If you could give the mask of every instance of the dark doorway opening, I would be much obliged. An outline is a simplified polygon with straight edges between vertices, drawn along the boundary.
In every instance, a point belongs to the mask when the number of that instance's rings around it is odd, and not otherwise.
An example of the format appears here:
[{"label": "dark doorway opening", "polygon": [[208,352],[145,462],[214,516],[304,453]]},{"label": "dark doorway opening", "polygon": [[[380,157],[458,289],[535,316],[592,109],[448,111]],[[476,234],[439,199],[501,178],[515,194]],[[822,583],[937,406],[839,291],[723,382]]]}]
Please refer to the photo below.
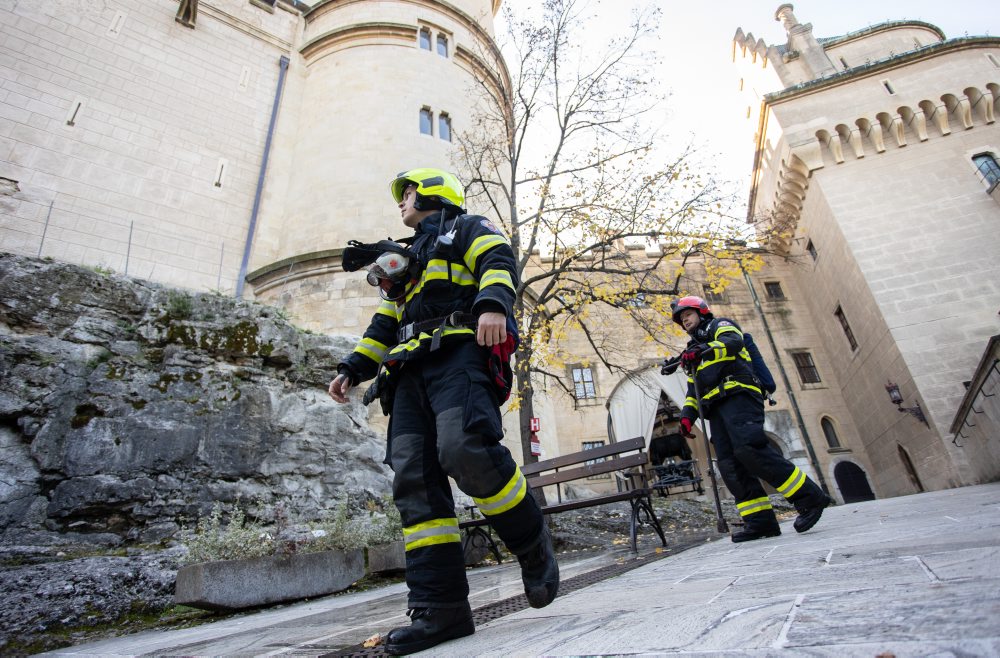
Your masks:
[{"label": "dark doorway opening", "polygon": [[852,462],[844,461],[837,464],[834,469],[834,476],[845,503],[861,502],[876,499],[871,488],[866,475],[862,469]]}]

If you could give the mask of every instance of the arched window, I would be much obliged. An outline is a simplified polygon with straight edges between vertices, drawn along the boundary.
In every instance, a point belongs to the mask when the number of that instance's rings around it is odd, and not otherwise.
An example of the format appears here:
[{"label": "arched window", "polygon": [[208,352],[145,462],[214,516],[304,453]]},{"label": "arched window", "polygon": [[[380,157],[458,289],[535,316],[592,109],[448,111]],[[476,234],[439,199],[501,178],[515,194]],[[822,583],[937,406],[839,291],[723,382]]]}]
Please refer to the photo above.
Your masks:
[{"label": "arched window", "polygon": [[419,48],[430,51],[431,49],[431,31],[427,28],[421,28],[419,31]]},{"label": "arched window", "polygon": [[821,418],[821,426],[829,448],[840,448],[841,445],[832,421],[826,417]]},{"label": "arched window", "polygon": [[438,54],[444,57],[448,57],[448,37],[442,34],[437,34],[437,50]]},{"label": "arched window", "polygon": [[977,169],[983,177],[991,191],[1000,181],[1000,164],[992,153],[980,153],[973,156],[972,159]]},{"label": "arched window", "polygon": [[432,112],[430,108],[425,107],[420,110],[419,121],[420,130],[421,134],[432,135],[432,127],[433,123]]}]

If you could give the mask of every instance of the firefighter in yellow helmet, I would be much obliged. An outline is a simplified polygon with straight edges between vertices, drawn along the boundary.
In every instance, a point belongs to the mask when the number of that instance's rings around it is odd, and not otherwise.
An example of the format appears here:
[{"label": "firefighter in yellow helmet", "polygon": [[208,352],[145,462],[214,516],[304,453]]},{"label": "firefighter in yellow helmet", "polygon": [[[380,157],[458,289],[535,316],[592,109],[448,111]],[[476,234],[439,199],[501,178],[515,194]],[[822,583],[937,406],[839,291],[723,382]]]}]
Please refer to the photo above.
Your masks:
[{"label": "firefighter in yellow helmet", "polygon": [[539,506],[528,491],[526,480],[501,440],[503,434],[499,406],[510,394],[511,378],[509,359],[517,344],[517,328],[511,317],[518,279],[515,259],[506,236],[487,218],[463,213],[464,188],[452,173],[432,168],[419,168],[400,173],[389,185],[404,225],[415,232],[411,239],[367,245],[353,242],[344,255],[344,269],[357,269],[370,262],[369,282],[377,281],[384,297],[355,351],[342,361],[328,391],[337,402],[345,402],[348,389],[376,376],[365,401],[378,397],[390,418],[386,459],[394,472],[393,495],[403,523],[411,624],[388,632],[386,646],[390,654],[413,653],[474,632],[460,533],[448,476],[473,499],[507,547],[520,561],[526,595],[532,607],[546,607],[558,592],[559,570]]},{"label": "firefighter in yellow helmet", "polygon": [[[688,374],[688,393],[681,415],[682,433],[688,436],[700,413],[710,424],[711,436],[722,477],[736,501],[736,505],[745,527],[732,535],[732,542],[743,542],[781,535],[774,511],[759,479],[766,481],[794,505],[799,513],[792,526],[798,532],[805,532],[814,526],[832,500],[817,484],[770,446],[763,429],[764,419],[762,385],[754,376],[749,355],[744,346],[743,333],[733,320],[715,317],[705,300],[696,296],[686,296],[672,303],[672,318],[692,337],[681,357],[681,362]],[[700,401],[695,397],[694,377],[701,393]]]}]

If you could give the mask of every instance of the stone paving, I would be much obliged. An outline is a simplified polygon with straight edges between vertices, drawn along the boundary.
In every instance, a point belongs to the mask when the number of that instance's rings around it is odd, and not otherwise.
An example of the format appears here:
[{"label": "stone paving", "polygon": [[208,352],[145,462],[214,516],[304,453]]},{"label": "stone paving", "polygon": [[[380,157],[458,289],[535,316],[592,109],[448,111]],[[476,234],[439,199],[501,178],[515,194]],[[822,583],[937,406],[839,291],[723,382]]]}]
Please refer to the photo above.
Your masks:
[{"label": "stone paving", "polygon": [[[546,609],[515,612],[481,625],[475,635],[444,644],[423,653],[429,656],[546,656],[683,654],[761,656],[1000,656],[1000,483],[831,507],[813,530],[798,536],[788,522],[782,523],[783,536],[741,544],[717,540],[559,597]],[[406,588],[397,585],[385,590],[323,600],[180,631],[148,633],[62,650],[50,655],[318,655],[342,649],[401,622]],[[519,576],[513,564],[470,572],[474,608],[519,592]],[[565,578],[608,564],[615,555],[561,560]]]}]

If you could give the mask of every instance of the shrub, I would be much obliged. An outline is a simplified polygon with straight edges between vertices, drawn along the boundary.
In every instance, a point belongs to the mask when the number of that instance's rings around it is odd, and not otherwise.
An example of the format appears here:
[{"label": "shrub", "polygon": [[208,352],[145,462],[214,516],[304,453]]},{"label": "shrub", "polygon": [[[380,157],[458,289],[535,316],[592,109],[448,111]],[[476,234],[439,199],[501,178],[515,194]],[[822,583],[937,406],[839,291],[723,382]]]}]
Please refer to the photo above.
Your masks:
[{"label": "shrub", "polygon": [[349,550],[369,546],[391,543],[402,538],[402,526],[399,514],[389,498],[371,505],[366,512],[351,518],[349,500],[345,497],[316,521],[306,526],[292,525],[284,504],[279,503],[270,510],[262,500],[255,501],[255,507],[274,519],[275,527],[272,533],[258,521],[249,519],[237,501],[225,524],[223,505],[217,502],[209,515],[199,520],[194,531],[187,534],[186,539],[189,551],[183,560],[187,564],[211,561],[252,558],[278,554],[309,553],[330,550]]},{"label": "shrub", "polygon": [[188,537],[187,544],[190,552],[182,559],[186,563],[192,563],[260,557],[273,554],[276,548],[275,540],[258,521],[248,520],[243,510],[235,506],[227,524],[223,527],[223,511],[221,503],[216,502],[209,516],[198,520],[196,531]]}]

